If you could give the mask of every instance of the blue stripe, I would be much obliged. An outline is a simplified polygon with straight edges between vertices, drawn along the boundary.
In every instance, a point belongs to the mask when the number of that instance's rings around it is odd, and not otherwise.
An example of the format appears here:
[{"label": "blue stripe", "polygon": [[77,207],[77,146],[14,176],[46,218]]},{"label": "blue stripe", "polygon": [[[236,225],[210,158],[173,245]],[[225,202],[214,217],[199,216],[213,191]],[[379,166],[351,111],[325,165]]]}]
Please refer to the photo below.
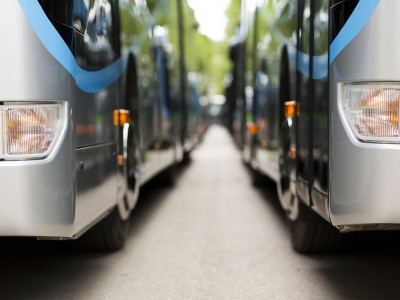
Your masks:
[{"label": "blue stripe", "polygon": [[39,39],[52,56],[68,71],[75,80],[78,87],[84,91],[90,93],[95,93],[109,86],[117,80],[122,74],[126,67],[127,56],[122,57],[110,65],[103,69],[98,71],[87,71],[79,67],[72,53],[62,38],[47,17],[39,4],[37,0],[18,0],[33,29]]},{"label": "blue stripe", "polygon": [[[325,54],[324,55],[316,56],[313,57],[313,72],[312,77],[314,80],[318,80],[323,78],[327,76],[328,72],[328,56],[329,55]],[[305,76],[310,78],[309,73],[309,54],[305,53],[301,51],[298,51],[298,53],[297,70]]]},{"label": "blue stripe", "polygon": [[330,63],[334,62],[333,61],[342,51],[360,32],[365,26],[369,20],[372,16],[380,0],[360,0],[360,1],[347,21],[344,26],[336,37],[332,43],[330,47]]},{"label": "blue stripe", "polygon": [[307,77],[309,77],[309,54],[307,54],[299,50],[298,49],[297,56],[297,70],[302,74]]},{"label": "blue stripe", "polygon": [[[332,63],[333,61],[343,50],[360,32],[366,25],[373,14],[380,0],[360,0],[359,4],[357,5],[352,14],[342,29],[332,43],[330,47],[330,58],[329,62]],[[313,71],[312,78],[316,80],[326,77],[328,72],[327,54],[313,57]],[[309,54],[303,53],[302,51],[298,51],[297,70],[305,76],[309,78]]]},{"label": "blue stripe", "polygon": [[327,76],[328,72],[328,55],[326,52],[326,54],[319,56],[314,56],[313,59],[313,79],[318,80],[323,78]]}]

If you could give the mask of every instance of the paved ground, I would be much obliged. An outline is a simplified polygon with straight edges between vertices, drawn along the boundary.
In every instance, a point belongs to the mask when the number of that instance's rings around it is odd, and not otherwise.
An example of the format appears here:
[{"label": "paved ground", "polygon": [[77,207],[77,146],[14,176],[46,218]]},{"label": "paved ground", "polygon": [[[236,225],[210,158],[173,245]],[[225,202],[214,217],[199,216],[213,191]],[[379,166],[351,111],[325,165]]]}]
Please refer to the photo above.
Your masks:
[{"label": "paved ground", "polygon": [[282,212],[278,206],[273,185],[258,191],[252,187],[249,174],[241,162],[240,157],[226,131],[220,127],[211,127],[204,142],[193,154],[193,163],[181,170],[175,189],[156,189],[153,184],[144,189],[138,206],[133,215],[130,235],[125,249],[117,253],[107,254],[83,253],[63,248],[61,243],[53,243],[8,239],[0,239],[0,299],[400,299],[400,245],[389,242],[393,237],[384,236],[374,237],[347,254],[315,256],[302,256],[292,251],[289,241],[289,234]]}]

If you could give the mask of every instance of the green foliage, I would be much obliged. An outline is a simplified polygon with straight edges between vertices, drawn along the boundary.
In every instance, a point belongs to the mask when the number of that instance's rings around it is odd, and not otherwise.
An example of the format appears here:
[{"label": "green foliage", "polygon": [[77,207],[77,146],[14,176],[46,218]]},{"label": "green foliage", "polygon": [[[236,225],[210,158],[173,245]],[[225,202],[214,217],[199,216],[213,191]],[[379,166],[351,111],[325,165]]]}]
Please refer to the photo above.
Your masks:
[{"label": "green foliage", "polygon": [[230,5],[227,10],[226,13],[227,18],[228,16],[228,22],[226,30],[226,35],[228,38],[233,36],[236,34],[240,24],[241,6],[241,0],[231,0]]},{"label": "green foliage", "polygon": [[[149,49],[148,31],[152,25],[158,25],[164,27],[168,30],[168,38],[171,48],[170,58],[175,67],[171,70],[175,73],[171,77],[172,80],[177,80],[177,75],[178,69],[177,65],[181,54],[179,50],[178,5],[178,1],[182,1],[183,15],[184,46],[185,56],[185,64],[187,72],[195,72],[200,81],[200,89],[203,94],[218,93],[224,93],[224,78],[230,69],[230,62],[228,58],[228,37],[222,42],[216,42],[212,40],[198,31],[199,25],[192,8],[188,5],[187,0],[147,0],[147,8],[142,6],[132,5],[128,5],[129,2],[121,2],[121,21],[120,19],[122,47],[125,49],[134,45],[137,52],[141,53],[142,49]],[[231,0],[236,7],[230,7],[227,13],[237,26],[240,12],[240,0]],[[231,37],[234,31],[232,24],[232,30],[227,29],[227,36]],[[135,40],[130,39],[131,36],[135,36]],[[228,26],[233,22],[228,21]],[[232,34],[228,34],[230,30]]]},{"label": "green foliage", "polygon": [[[223,42],[216,42],[204,35],[199,33],[198,29],[199,25],[192,8],[188,5],[187,0],[147,0],[147,4],[153,19],[153,24],[162,26],[168,29],[169,41],[173,49],[172,53],[176,61],[179,56],[178,6],[177,1],[182,1],[184,41],[185,60],[186,70],[189,72],[194,72],[200,80],[200,86],[202,93],[224,93],[223,79],[230,68],[230,63],[227,56],[228,50],[227,39]],[[229,9],[228,16],[231,15],[237,26],[240,14],[240,0],[231,0],[236,6]],[[236,18],[233,16],[237,14]]]},{"label": "green foliage", "polygon": [[203,93],[206,89],[210,93],[216,94],[214,93],[220,94],[224,92],[224,88],[223,83],[225,75],[229,71],[230,65],[227,57],[228,49],[227,42],[216,42],[201,34],[197,34],[193,41],[195,54],[196,60],[192,62],[189,70],[196,72],[202,75],[202,87]]},{"label": "green foliage", "polygon": [[199,25],[192,8],[188,5],[186,0],[183,0],[185,44],[186,65],[188,72],[194,72],[200,77],[200,87],[203,94],[214,93],[223,93],[223,80],[225,75],[229,68],[229,63],[227,59],[227,47],[226,43],[215,42],[206,36],[198,32]]}]

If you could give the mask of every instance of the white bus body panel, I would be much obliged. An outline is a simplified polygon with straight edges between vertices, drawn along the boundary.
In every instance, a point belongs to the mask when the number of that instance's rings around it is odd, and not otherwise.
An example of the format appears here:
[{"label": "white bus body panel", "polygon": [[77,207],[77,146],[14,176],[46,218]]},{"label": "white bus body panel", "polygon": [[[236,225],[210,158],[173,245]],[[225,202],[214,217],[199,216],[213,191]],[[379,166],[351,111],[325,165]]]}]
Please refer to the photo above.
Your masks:
[{"label": "white bus body panel", "polygon": [[399,178],[400,162],[400,144],[388,144],[368,143],[358,140],[340,116],[338,105],[338,83],[347,81],[378,82],[400,82],[400,19],[398,15],[400,11],[400,0],[381,0],[367,24],[362,30],[344,49],[336,58],[330,66],[330,132],[330,217],[333,225],[386,224],[400,224],[400,182]]},{"label": "white bus body panel", "polygon": [[1,0],[0,5],[0,39],[1,43],[0,70],[0,102],[31,102],[66,101],[68,109],[68,117],[67,128],[63,137],[60,142],[47,157],[43,159],[26,161],[0,161],[0,236],[69,237],[73,237],[91,225],[110,210],[116,204],[117,194],[117,172],[112,173],[103,184],[83,192],[77,196],[77,158],[74,110],[76,106],[76,101],[82,101],[86,99],[73,99],[71,90],[76,89],[75,82],[68,72],[47,51],[32,29],[18,1],[14,0]]}]

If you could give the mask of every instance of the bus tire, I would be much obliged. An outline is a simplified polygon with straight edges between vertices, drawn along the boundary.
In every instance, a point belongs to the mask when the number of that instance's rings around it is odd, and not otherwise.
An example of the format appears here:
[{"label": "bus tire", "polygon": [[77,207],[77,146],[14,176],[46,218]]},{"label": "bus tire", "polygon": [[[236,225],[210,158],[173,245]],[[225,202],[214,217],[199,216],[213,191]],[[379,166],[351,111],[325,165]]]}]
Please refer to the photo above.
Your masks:
[{"label": "bus tire", "polygon": [[156,181],[158,185],[170,187],[175,185],[177,178],[178,168],[178,164],[174,161],[171,166],[168,167],[164,170],[156,177]]},{"label": "bus tire", "polygon": [[293,221],[290,221],[291,241],[293,249],[300,253],[308,254],[315,253],[335,253],[345,248],[346,234],[342,234],[334,227],[314,212],[301,201],[298,201],[299,207],[299,211],[297,219]]},{"label": "bus tire", "polygon": [[188,165],[191,161],[191,152],[189,151],[184,151],[183,155],[182,164],[184,165]]},{"label": "bus tire", "polygon": [[117,207],[113,211],[97,224],[81,237],[74,242],[75,246],[80,249],[92,251],[115,251],[120,250],[124,246],[129,227],[129,220],[121,220]]},{"label": "bus tire", "polygon": [[138,200],[140,189],[140,160],[139,139],[138,132],[132,121],[128,123],[123,125],[123,154],[125,163],[122,169],[122,173],[124,180],[124,193],[121,197],[122,199],[118,202],[118,207],[120,215],[123,220],[129,218],[131,212],[135,206]]},{"label": "bus tire", "polygon": [[264,175],[259,171],[252,168],[250,169],[252,182],[253,186],[258,187],[262,187],[266,184],[268,179],[267,179],[265,175]]}]

